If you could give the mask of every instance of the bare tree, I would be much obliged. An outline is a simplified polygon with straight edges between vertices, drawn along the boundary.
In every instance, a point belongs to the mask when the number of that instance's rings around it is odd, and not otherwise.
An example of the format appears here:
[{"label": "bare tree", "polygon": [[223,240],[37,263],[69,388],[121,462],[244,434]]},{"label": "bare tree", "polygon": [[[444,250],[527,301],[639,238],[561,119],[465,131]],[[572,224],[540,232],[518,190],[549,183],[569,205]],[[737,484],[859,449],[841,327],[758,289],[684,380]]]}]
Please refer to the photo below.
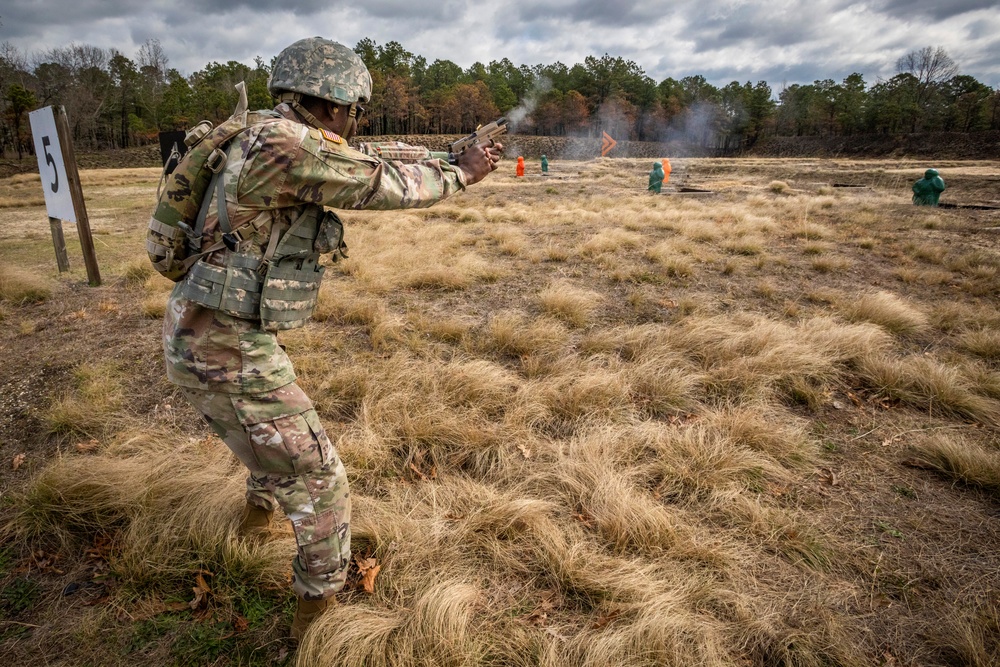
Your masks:
[{"label": "bare tree", "polygon": [[896,65],[897,73],[910,73],[925,87],[944,82],[950,79],[958,73],[958,66],[947,53],[943,47],[935,47],[928,46],[909,53],[898,59]]},{"label": "bare tree", "polygon": [[69,46],[56,48],[34,55],[33,60],[36,67],[48,63],[57,65],[70,75],[70,85],[60,91],[58,103],[63,105],[72,123],[75,139],[85,139],[90,146],[97,147],[99,128],[99,117],[104,109],[111,87],[111,80],[107,70],[111,53],[102,48],[89,45],[70,44]]},{"label": "bare tree", "polygon": [[[944,48],[928,46],[908,53],[897,60],[896,66],[898,74],[910,74],[916,79],[915,102],[925,123],[932,117],[932,103],[944,84],[955,76],[959,70],[958,66],[947,53]],[[911,131],[917,131],[918,119],[915,115]]]},{"label": "bare tree", "polygon": [[26,86],[30,77],[26,55],[10,42],[4,41],[0,46],[0,156],[2,156],[8,147],[16,146],[20,149],[17,136],[18,132],[12,117],[12,109],[15,103],[13,92],[13,86]]},{"label": "bare tree", "polygon": [[141,77],[138,95],[141,105],[148,113],[152,126],[158,128],[160,123],[160,108],[162,104],[164,90],[167,84],[167,68],[169,61],[158,39],[152,38],[142,44],[137,53],[137,60]]}]

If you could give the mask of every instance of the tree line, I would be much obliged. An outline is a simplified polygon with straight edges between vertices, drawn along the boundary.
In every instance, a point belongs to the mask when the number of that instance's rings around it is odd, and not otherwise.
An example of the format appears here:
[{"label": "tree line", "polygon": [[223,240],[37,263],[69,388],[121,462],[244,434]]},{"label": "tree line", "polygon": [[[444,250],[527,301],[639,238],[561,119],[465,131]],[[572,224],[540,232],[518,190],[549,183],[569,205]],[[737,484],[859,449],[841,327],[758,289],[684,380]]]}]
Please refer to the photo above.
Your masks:
[{"label": "tree line", "polygon": [[[636,62],[612,55],[588,56],[578,64],[516,65],[507,58],[476,64],[464,69],[450,60],[428,61],[394,41],[381,45],[365,37],[354,48],[371,71],[374,87],[360,133],[371,135],[463,133],[501,115],[508,115],[517,134],[599,137],[605,131],[619,140],[684,141],[723,151],[741,151],[766,136],[828,136],[939,131],[974,132],[1000,129],[1000,91],[960,73],[957,65],[942,48],[924,47],[897,60],[893,77],[870,84],[857,72],[838,83],[832,79],[785,86],[777,92],[766,82],[733,82],[718,88],[699,75],[655,81]],[[115,49],[75,44],[28,55],[7,42],[0,44],[0,156],[32,152],[27,113],[36,108],[56,104],[66,108],[75,142],[85,150],[121,148],[154,142],[159,131],[187,128],[204,118],[217,122],[229,116],[237,101],[236,82],[246,81],[251,109],[273,106],[266,84],[272,62],[256,57],[253,67],[236,61],[212,62],[187,77],[171,66],[159,42],[153,38],[141,45],[132,59]]]}]

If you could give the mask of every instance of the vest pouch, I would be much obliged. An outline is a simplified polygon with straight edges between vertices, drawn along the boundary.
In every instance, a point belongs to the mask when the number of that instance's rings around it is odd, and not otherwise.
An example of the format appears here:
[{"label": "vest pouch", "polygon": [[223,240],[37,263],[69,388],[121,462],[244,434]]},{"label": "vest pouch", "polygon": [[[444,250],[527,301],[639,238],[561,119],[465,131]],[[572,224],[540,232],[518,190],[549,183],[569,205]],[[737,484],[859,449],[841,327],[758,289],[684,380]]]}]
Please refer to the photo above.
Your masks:
[{"label": "vest pouch", "polygon": [[332,211],[324,211],[319,219],[319,225],[315,237],[313,248],[315,252],[322,254],[332,253],[332,257],[335,262],[341,257],[347,257],[346,253],[347,247],[343,240],[344,232],[342,223],[338,216]]},{"label": "vest pouch", "polygon": [[188,254],[189,237],[182,227],[164,224],[152,217],[148,224],[146,240],[146,247],[148,256],[155,270],[162,275],[175,282],[179,281],[183,276],[187,268],[184,261]]},{"label": "vest pouch", "polygon": [[316,306],[319,290],[325,267],[318,264],[319,256],[313,252],[303,257],[287,257],[270,265],[264,278],[261,294],[260,305],[261,327],[269,332],[302,327],[311,316]]},{"label": "vest pouch", "polygon": [[248,253],[228,252],[225,267],[218,267],[201,260],[193,265],[183,281],[180,293],[182,297],[237,318],[258,321],[261,301],[262,281],[257,271],[261,261],[259,256]]}]

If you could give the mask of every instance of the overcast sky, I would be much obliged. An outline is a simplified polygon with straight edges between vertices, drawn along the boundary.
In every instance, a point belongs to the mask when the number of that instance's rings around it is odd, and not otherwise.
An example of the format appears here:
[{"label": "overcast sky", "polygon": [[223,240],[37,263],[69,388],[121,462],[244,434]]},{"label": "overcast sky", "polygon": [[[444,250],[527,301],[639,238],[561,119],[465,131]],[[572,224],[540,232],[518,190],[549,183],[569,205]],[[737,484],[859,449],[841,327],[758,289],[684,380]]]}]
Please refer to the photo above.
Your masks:
[{"label": "overcast sky", "polygon": [[784,85],[830,78],[839,81],[854,71],[862,73],[869,85],[895,74],[895,62],[901,55],[926,46],[943,46],[962,72],[992,87],[1000,87],[1000,0],[769,0],[765,2],[744,0],[495,0],[477,3],[464,0],[371,0],[347,3],[336,0],[48,0],[4,0],[0,7],[0,42],[9,42],[29,54],[72,43],[116,48],[132,59],[145,40],[158,38],[172,66],[187,75],[214,61],[238,60],[251,65],[256,55],[267,60],[296,39],[319,34],[353,47],[364,36],[380,44],[393,40],[428,60],[449,59],[463,67],[508,57],[516,64],[579,63],[587,56],[608,54],[634,60],[656,81],[699,74],[720,87],[732,81],[767,81],[777,92]]}]

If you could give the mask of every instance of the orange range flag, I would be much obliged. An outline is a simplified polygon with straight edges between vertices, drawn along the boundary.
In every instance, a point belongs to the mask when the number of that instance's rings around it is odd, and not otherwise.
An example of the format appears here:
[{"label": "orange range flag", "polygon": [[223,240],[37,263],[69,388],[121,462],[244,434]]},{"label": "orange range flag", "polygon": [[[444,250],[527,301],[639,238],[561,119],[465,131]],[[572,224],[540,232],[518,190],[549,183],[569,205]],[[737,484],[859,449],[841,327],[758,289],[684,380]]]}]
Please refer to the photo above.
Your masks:
[{"label": "orange range flag", "polygon": [[603,134],[601,156],[604,157],[618,144],[611,136],[609,136],[606,131]]}]

